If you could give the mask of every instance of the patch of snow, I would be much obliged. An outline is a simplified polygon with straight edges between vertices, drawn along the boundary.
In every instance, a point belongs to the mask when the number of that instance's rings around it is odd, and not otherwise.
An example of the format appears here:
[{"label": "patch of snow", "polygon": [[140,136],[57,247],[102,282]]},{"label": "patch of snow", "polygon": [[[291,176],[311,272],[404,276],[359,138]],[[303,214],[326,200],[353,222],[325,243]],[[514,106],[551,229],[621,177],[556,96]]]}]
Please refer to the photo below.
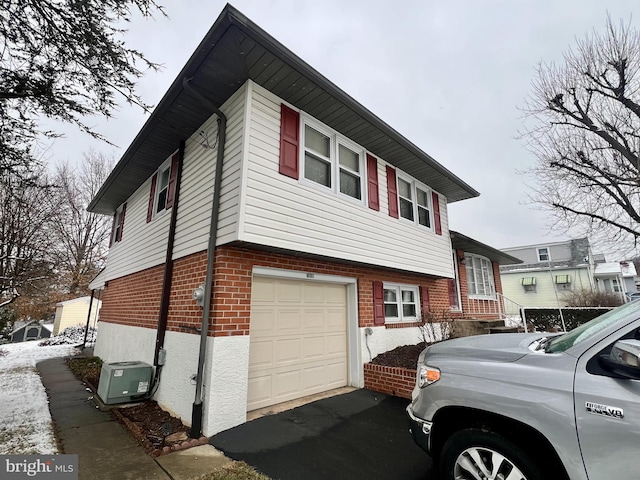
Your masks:
[{"label": "patch of snow", "polygon": [[74,346],[68,344],[48,346],[41,346],[41,342],[30,341],[0,346],[0,454],[51,454],[58,453],[53,431],[47,396],[35,366],[38,362],[51,358],[73,356],[78,352]]}]

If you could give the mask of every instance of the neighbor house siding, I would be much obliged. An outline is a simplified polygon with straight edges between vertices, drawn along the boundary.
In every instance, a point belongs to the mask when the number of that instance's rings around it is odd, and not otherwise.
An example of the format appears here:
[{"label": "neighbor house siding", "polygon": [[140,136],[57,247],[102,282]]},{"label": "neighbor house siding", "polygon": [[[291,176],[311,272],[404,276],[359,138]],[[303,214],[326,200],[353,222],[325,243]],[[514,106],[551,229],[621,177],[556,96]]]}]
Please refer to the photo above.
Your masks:
[{"label": "neighbor house siding", "polygon": [[[386,194],[380,193],[380,212],[369,208],[367,203],[362,203],[334,194],[307,182],[297,180],[279,173],[281,99],[254,83],[251,89],[251,100],[245,197],[240,219],[239,240],[369,264],[446,277],[454,277],[448,228],[446,201],[439,195],[442,231],[442,236],[415,224],[389,216]],[[378,159],[379,192],[386,192],[386,172],[384,159]],[[363,191],[366,190],[366,175],[363,175]]]},{"label": "neighbor house siding", "polygon": [[[558,290],[557,300],[554,288],[554,277],[558,275],[571,275],[571,290],[592,289],[589,278],[589,272],[587,268],[572,268],[570,269],[553,269],[550,274],[549,270],[502,272],[500,276],[503,292],[506,297],[515,302],[526,307],[557,307],[558,301],[562,307],[566,304],[564,301],[565,291]],[[532,277],[536,278],[535,292],[525,292],[524,287],[522,285],[522,278]]]}]

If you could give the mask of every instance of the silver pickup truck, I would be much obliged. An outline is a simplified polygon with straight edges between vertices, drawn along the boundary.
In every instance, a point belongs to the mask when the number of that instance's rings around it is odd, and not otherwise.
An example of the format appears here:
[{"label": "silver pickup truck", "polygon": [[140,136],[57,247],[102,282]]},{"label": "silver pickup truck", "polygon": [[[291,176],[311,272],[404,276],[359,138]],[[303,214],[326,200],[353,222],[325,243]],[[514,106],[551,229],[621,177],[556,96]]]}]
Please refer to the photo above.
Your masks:
[{"label": "silver pickup truck", "polygon": [[419,357],[416,384],[407,410],[411,433],[415,442],[432,456],[443,480],[600,480],[640,478],[640,300],[617,308],[567,333],[561,334],[498,334],[454,339],[427,347]]}]

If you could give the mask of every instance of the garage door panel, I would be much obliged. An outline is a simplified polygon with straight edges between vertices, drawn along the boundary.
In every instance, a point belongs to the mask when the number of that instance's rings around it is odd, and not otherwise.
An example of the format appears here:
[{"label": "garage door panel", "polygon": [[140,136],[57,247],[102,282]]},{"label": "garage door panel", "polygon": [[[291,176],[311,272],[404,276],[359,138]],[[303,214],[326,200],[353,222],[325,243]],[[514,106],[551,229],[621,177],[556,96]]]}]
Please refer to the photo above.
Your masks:
[{"label": "garage door panel", "polygon": [[280,339],[275,341],[275,353],[276,367],[280,366],[284,363],[291,363],[301,361],[302,341],[299,337],[294,338]]},{"label": "garage door panel", "polygon": [[253,279],[250,336],[248,411],[346,385],[347,381],[347,296],[345,285],[295,280],[257,277]]},{"label": "garage door panel", "polygon": [[298,308],[296,309],[278,309],[276,317],[276,331],[273,332],[274,335],[283,335],[300,334],[302,329],[302,321],[301,317],[302,313],[302,309]]},{"label": "garage door panel", "polygon": [[273,358],[274,349],[272,340],[263,340],[259,341],[256,341],[251,344],[249,355],[249,364],[254,366],[256,368],[269,368],[273,367]]},{"label": "garage door panel", "polygon": [[334,304],[338,304],[342,305],[346,304],[346,288],[342,285],[329,285],[324,289],[325,295],[325,303]]},{"label": "garage door panel", "polygon": [[340,335],[327,335],[324,342],[325,346],[325,356],[340,356],[346,358],[347,350],[346,340],[344,336]]},{"label": "garage door panel", "polygon": [[251,334],[253,337],[268,336],[272,336],[275,328],[275,319],[276,313],[272,308],[266,309],[263,308],[252,309],[251,316]]},{"label": "garage door panel", "polygon": [[300,390],[301,386],[302,373],[300,369],[295,369],[274,374],[273,386],[274,388],[273,392],[275,397],[279,397],[288,396],[297,392]]},{"label": "garage door panel", "polygon": [[315,283],[305,283],[303,289],[303,299],[302,299],[305,304],[323,304],[325,296],[325,284]]},{"label": "garage door panel", "polygon": [[303,294],[303,287],[300,282],[286,281],[279,281],[277,284],[277,297],[275,300],[280,303],[303,303]]},{"label": "garage door panel", "polygon": [[272,390],[272,376],[271,373],[255,377],[250,377],[248,383],[248,403],[249,405],[269,402],[273,395]]},{"label": "garage door panel", "polygon": [[323,309],[308,309],[308,308],[304,310],[304,325],[305,333],[320,332],[325,332],[325,313]]},{"label": "garage door panel", "polygon": [[304,361],[310,361],[323,359],[325,355],[325,340],[324,336],[315,336],[311,337],[304,337],[303,342],[302,354]]}]

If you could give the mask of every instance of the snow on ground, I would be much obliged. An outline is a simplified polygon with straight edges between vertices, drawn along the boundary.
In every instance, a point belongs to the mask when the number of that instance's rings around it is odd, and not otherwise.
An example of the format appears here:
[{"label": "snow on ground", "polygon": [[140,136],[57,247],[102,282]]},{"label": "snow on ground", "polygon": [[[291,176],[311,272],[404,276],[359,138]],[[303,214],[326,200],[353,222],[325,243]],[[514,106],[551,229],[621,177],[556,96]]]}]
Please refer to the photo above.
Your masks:
[{"label": "snow on ground", "polygon": [[73,345],[59,345],[39,346],[39,341],[19,343],[0,345],[0,454],[49,454],[58,453],[54,437],[47,396],[35,366],[39,362],[50,358],[71,356],[78,353]]}]

